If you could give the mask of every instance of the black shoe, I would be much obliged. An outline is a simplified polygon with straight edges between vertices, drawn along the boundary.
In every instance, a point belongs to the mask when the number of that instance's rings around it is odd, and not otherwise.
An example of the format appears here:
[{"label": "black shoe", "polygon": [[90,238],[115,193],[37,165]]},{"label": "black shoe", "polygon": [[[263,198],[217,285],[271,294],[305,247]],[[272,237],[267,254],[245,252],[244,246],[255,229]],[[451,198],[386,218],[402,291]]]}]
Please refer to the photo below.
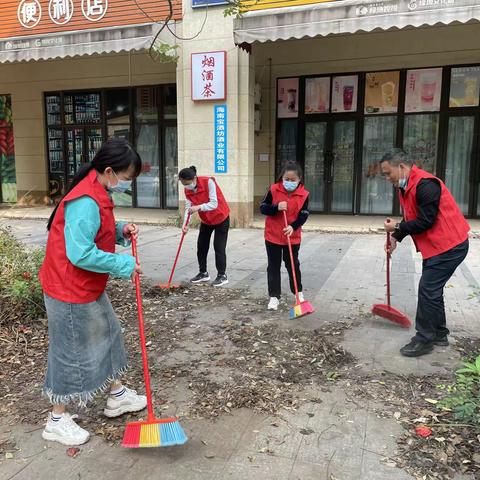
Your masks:
[{"label": "black shoe", "polygon": [[212,284],[214,287],[218,287],[223,285],[228,284],[228,279],[226,275],[218,275],[214,281],[213,280]]},{"label": "black shoe", "polygon": [[415,339],[412,339],[411,342],[400,349],[400,353],[405,356],[410,357],[416,357],[424,355],[432,352],[434,346],[433,342],[424,343],[419,341]]},{"label": "black shoe", "polygon": [[438,337],[437,335],[433,342],[435,346],[449,346],[449,342],[448,337],[447,335],[439,335]]},{"label": "black shoe", "polygon": [[203,273],[199,273],[194,277],[190,280],[190,282],[195,284],[198,283],[206,282],[210,281],[210,277],[207,271]]}]

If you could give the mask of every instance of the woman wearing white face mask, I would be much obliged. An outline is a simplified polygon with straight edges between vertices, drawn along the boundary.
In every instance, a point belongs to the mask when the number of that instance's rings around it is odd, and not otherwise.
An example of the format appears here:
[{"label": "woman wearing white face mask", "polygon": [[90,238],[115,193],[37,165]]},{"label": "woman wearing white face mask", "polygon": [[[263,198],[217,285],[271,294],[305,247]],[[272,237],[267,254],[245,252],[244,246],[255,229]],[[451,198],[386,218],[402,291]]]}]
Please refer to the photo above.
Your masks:
[{"label": "woman wearing white face mask", "polygon": [[126,245],[132,236],[137,236],[138,228],[135,224],[116,223],[113,214],[113,203],[108,192],[123,192],[130,188],[131,181],[141,172],[141,158],[126,141],[116,137],[104,143],[91,163],[83,165],[74,177],[68,191],[52,214],[47,226],[49,233],[45,259],[39,274],[43,290],[48,318],[49,350],[44,392],[54,406],[42,435],[44,439],[68,445],[84,444],[88,439],[89,433],[74,422],[75,417],[66,412],[66,406],[72,403],[85,405],[98,393],[110,389],[104,413],[107,417],[115,417],[128,412],[140,411],[146,407],[146,398],[123,386],[119,379],[128,367],[121,328],[105,291],[109,274],[124,278],[130,278],[141,271],[133,256],[115,254],[115,243]]},{"label": "woman wearing white face mask", "polygon": [[[270,300],[268,306],[268,310],[277,310],[281,293],[281,277],[280,273],[282,257],[289,275],[291,292],[295,293],[287,240],[289,236],[291,241],[300,300],[303,301],[300,265],[298,258],[301,240],[301,228],[308,218],[308,199],[309,193],[304,187],[302,181],[302,169],[296,162],[289,161],[284,166],[277,182],[271,186],[262,203],[260,209],[262,214],[266,215],[265,228],[265,241],[268,259],[267,277]],[[283,211],[287,212],[288,227],[285,227]]]},{"label": "woman wearing white face mask", "polygon": [[227,261],[226,256],[226,247],[230,222],[228,205],[221,190],[213,177],[197,176],[196,167],[183,168],[179,173],[179,179],[185,189],[186,203],[185,220],[182,229],[185,234],[188,230],[186,223],[187,216],[198,212],[201,222],[197,245],[197,255],[199,266],[199,273],[189,281],[193,283],[201,283],[211,281],[207,268],[207,258],[212,234],[214,231],[214,247],[217,272],[217,277],[211,284],[216,287],[224,285],[228,283],[226,272]]}]

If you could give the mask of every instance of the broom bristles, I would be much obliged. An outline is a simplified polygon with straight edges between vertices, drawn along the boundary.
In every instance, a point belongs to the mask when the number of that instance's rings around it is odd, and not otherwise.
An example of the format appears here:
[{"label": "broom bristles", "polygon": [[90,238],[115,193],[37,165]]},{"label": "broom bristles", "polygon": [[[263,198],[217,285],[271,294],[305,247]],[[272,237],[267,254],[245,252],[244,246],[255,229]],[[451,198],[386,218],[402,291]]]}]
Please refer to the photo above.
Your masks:
[{"label": "broom bristles", "polygon": [[188,440],[181,426],[176,418],[168,419],[156,419],[152,421],[138,422],[130,422],[126,427],[122,444],[123,448],[141,448],[162,447],[178,445],[183,445]]},{"label": "broom bristles", "polygon": [[314,312],[315,311],[312,305],[308,301],[304,301],[291,307],[290,312],[290,319],[293,319],[301,317]]},{"label": "broom bristles", "polygon": [[372,308],[372,312],[373,314],[389,320],[405,328],[409,328],[411,325],[411,320],[402,312],[388,305],[380,304],[375,304]]}]

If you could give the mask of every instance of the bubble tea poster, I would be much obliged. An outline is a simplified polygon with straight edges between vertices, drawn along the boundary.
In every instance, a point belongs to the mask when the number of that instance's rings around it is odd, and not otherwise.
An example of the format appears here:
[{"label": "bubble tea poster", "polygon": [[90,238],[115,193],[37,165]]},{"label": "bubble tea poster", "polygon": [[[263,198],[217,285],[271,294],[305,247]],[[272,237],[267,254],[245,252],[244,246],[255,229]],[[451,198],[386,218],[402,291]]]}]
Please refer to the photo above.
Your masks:
[{"label": "bubble tea poster", "polygon": [[358,75],[354,75],[352,76],[338,76],[333,78],[332,87],[332,112],[355,112],[357,109]]},{"label": "bubble tea poster", "polygon": [[298,78],[288,78],[278,79],[277,88],[277,118],[297,118],[299,109],[299,79]]},{"label": "bubble tea poster", "polygon": [[440,107],[442,80],[442,68],[436,68],[432,69],[407,70],[406,89],[405,112],[439,111]]},{"label": "bubble tea poster", "polygon": [[399,79],[400,75],[398,71],[392,71],[390,72],[374,72],[366,74],[365,91],[365,113],[369,114],[396,113],[398,108]]}]

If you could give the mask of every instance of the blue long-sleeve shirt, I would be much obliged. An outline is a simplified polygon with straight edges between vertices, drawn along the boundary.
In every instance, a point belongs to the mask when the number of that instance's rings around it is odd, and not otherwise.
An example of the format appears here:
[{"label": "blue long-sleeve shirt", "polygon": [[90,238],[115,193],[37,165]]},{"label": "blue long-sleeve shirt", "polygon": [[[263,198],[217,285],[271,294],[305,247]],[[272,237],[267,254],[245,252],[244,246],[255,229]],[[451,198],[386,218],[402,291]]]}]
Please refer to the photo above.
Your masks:
[{"label": "blue long-sleeve shirt", "polygon": [[[82,269],[99,273],[106,273],[123,278],[129,278],[132,274],[136,263],[134,257],[130,255],[121,255],[100,250],[94,242],[101,225],[99,206],[91,197],[83,196],[66,203],[65,210],[65,224],[64,233],[67,257],[72,264]],[[123,237],[123,229],[125,223],[118,222],[116,226],[116,243],[127,247],[130,242]]]}]

